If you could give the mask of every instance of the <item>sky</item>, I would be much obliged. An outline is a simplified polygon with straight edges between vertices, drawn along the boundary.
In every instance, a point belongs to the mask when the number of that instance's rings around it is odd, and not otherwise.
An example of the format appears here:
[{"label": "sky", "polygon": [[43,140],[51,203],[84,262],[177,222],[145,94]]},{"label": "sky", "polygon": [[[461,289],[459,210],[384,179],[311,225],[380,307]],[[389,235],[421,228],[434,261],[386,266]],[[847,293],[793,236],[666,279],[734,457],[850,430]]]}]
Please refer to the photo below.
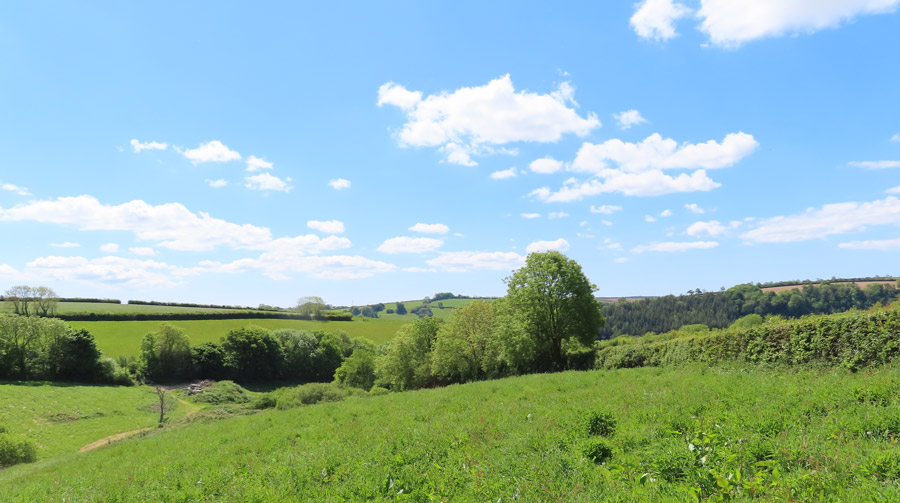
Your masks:
[{"label": "sky", "polygon": [[534,251],[559,250],[578,262],[601,296],[666,295],[752,282],[900,274],[891,264],[900,249],[900,0],[647,0],[640,2],[153,2],[6,2],[0,12],[0,291],[19,284],[51,286],[61,296],[290,307],[301,296],[316,295],[337,306],[416,299],[439,292],[481,296],[503,296],[506,278]]}]

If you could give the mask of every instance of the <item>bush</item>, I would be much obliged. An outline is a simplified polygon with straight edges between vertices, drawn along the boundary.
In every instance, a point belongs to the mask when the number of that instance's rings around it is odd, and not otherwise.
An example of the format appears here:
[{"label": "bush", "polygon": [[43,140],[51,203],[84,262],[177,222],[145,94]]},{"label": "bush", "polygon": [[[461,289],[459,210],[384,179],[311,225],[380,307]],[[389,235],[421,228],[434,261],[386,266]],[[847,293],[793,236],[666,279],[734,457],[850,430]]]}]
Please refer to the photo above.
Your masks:
[{"label": "bush", "polygon": [[588,435],[593,436],[611,436],[615,433],[617,422],[613,415],[606,411],[594,411],[594,412],[587,414],[585,420],[585,429]]},{"label": "bush", "polygon": [[385,395],[389,394],[391,392],[387,389],[379,386],[373,386],[369,391],[370,395],[376,396]]},{"label": "bush", "polygon": [[250,407],[256,410],[262,410],[271,408],[275,408],[277,404],[277,400],[269,394],[265,394],[259,396],[251,402]]},{"label": "bush", "polygon": [[612,450],[606,442],[598,439],[592,439],[585,442],[582,448],[582,454],[595,463],[600,464],[604,462],[612,456]]},{"label": "bush", "polygon": [[0,433],[0,469],[17,464],[22,463],[34,462],[37,457],[37,452],[35,444],[25,439],[18,439],[7,433]]},{"label": "bush", "polygon": [[98,360],[99,372],[99,380],[104,383],[117,385],[130,386],[134,385],[135,383],[128,369],[121,366],[113,358],[105,357]]},{"label": "bush", "polygon": [[276,399],[276,406],[279,410],[283,410],[298,407],[304,405],[310,405],[322,402],[332,402],[341,401],[349,396],[358,396],[365,395],[365,392],[352,388],[344,387],[334,383],[311,383],[289,388],[282,388],[270,394]]},{"label": "bush", "polygon": [[230,403],[246,403],[252,400],[246,389],[231,381],[218,381],[210,387],[193,396],[193,401],[212,404],[216,405]]}]

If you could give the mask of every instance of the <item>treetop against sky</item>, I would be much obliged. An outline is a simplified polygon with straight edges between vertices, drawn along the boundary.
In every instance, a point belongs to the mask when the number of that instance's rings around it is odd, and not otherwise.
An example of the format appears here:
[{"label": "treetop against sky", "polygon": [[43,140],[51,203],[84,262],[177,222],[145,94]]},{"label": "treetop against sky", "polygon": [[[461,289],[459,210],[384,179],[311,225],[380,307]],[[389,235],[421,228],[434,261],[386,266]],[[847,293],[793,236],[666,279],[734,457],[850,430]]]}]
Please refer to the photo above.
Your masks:
[{"label": "treetop against sky", "polygon": [[300,295],[317,295],[336,305],[419,298],[441,290],[474,295],[503,295],[505,278],[533,251],[558,250],[578,261],[601,295],[656,295],[778,279],[894,274],[889,260],[900,247],[900,92],[900,67],[894,63],[900,42],[900,0],[841,0],[824,5],[811,0],[647,0],[642,2],[542,4],[453,2],[323,5],[168,2],[149,7],[108,2],[63,5],[38,2],[0,7],[0,151],[0,228],[6,244],[0,257],[0,284],[45,284],[64,296],[114,297],[212,303],[291,305]]}]

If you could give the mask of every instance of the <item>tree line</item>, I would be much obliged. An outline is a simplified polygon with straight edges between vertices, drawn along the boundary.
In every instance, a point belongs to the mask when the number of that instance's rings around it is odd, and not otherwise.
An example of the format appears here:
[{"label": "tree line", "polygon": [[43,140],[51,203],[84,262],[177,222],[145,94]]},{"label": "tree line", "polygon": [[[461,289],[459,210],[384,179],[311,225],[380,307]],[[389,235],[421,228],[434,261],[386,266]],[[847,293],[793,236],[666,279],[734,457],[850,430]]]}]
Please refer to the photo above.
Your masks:
[{"label": "tree line", "polygon": [[891,284],[870,284],[863,288],[849,282],[836,282],[817,285],[809,284],[799,288],[780,292],[764,291],[760,286],[752,284],[741,284],[720,292],[692,292],[688,295],[649,298],[631,302],[621,299],[617,302],[603,305],[603,313],[607,323],[599,333],[601,340],[621,335],[643,335],[649,333],[662,333],[677,329],[684,325],[703,324],[713,328],[725,328],[738,319],[749,314],[764,316],[774,315],[792,318],[813,314],[831,314],[854,309],[867,309],[879,303],[883,305],[889,304],[900,296],[900,290]]}]

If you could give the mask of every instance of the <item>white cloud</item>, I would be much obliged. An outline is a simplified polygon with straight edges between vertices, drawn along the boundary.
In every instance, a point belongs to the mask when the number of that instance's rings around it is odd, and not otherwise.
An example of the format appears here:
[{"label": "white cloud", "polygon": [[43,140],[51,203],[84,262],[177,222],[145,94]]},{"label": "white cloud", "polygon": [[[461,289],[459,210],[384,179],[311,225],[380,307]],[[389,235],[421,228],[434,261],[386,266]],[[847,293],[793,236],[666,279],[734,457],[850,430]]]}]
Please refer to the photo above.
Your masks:
[{"label": "white cloud", "polygon": [[246,171],[250,172],[254,172],[266,169],[271,169],[274,164],[266,161],[253,155],[252,155],[247,158],[246,163]]},{"label": "white cloud", "polygon": [[154,141],[142,143],[135,139],[131,139],[130,143],[135,153],[138,153],[144,150],[164,150],[168,148],[168,144]]},{"label": "white cloud", "polygon": [[881,169],[900,168],[900,161],[881,160],[883,161],[859,161],[849,162],[848,165],[867,169]]},{"label": "white cloud", "polygon": [[115,243],[108,243],[103,245],[102,245],[98,248],[102,251],[106,253],[117,253],[119,249],[119,245]]},{"label": "white cloud", "polygon": [[482,269],[493,270],[510,270],[522,267],[525,263],[525,257],[515,252],[480,252],[462,251],[460,252],[443,252],[437,257],[427,261],[428,265],[449,272],[463,272]]},{"label": "white cloud", "polygon": [[152,260],[129,259],[111,256],[89,259],[82,257],[67,257],[49,256],[39,258],[27,264],[24,272],[34,278],[68,281],[76,281],[91,284],[132,288],[155,287],[168,287],[177,285],[182,277],[197,273],[192,269],[179,267]]},{"label": "white cloud", "polygon": [[736,47],[746,42],[761,38],[793,34],[806,34],[829,28],[833,28],[860,15],[887,13],[895,11],[900,4],[899,0],[702,0],[702,6],[696,15],[703,20],[699,29],[709,35],[711,43],[725,47]]},{"label": "white cloud", "polygon": [[719,244],[713,241],[699,241],[695,242],[664,242],[647,245],[636,246],[632,251],[635,253],[654,252],[682,252],[694,249],[707,249],[717,247]]},{"label": "white cloud", "polygon": [[896,187],[890,188],[885,191],[887,193],[896,194],[900,194],[900,186],[898,186]]},{"label": "white cloud", "polygon": [[604,238],[604,244],[599,248],[602,249],[617,250],[621,250],[622,246],[620,243],[616,242],[609,238]]},{"label": "white cloud", "polygon": [[564,238],[560,238],[553,241],[536,241],[529,244],[526,248],[526,253],[533,253],[549,251],[556,251],[563,252],[567,251],[570,247],[569,243]]},{"label": "white cloud", "polygon": [[228,182],[223,179],[215,179],[217,180],[206,179],[207,184],[211,187],[214,188],[220,188],[224,187],[228,185]]},{"label": "white cloud", "polygon": [[900,142],[900,133],[896,134],[895,134],[891,137],[891,141],[894,142]]},{"label": "white cloud", "polygon": [[691,236],[698,236],[703,235],[714,236],[722,234],[727,231],[727,228],[718,221],[714,220],[706,222],[698,221],[687,228],[687,234]]},{"label": "white cloud", "polygon": [[685,204],[684,207],[689,211],[696,214],[701,214],[705,213],[705,210],[700,207],[695,203],[688,203],[690,204]]},{"label": "white cloud", "polygon": [[741,235],[742,238],[750,242],[792,242],[823,238],[829,235],[863,231],[870,226],[900,224],[900,201],[897,197],[891,196],[884,199],[870,202],[852,202],[827,204],[818,209],[809,207],[804,213],[788,216],[780,216],[763,220],[758,223],[757,227]]},{"label": "white cloud", "polygon": [[541,174],[552,174],[562,169],[563,163],[550,157],[533,160],[529,165],[530,171]]},{"label": "white cloud", "polygon": [[618,192],[628,195],[637,196],[655,196],[681,192],[709,191],[721,186],[707,176],[705,170],[698,170],[689,175],[683,173],[674,178],[659,171],[654,171],[636,174],[622,173],[611,169],[606,180],[591,179],[580,184],[571,182],[566,184],[554,193],[547,187],[536,189],[529,194],[545,202],[570,202],[605,193]]},{"label": "white cloud", "polygon": [[692,10],[685,6],[672,0],[644,0],[637,8],[630,20],[633,29],[640,37],[660,41],[669,40],[677,35],[674,24],[679,19],[691,14]]},{"label": "white cloud", "polygon": [[433,268],[410,267],[401,268],[403,272],[420,273],[434,273],[438,271]]},{"label": "white cloud", "polygon": [[610,221],[606,220],[601,220],[601,224],[605,225],[606,226],[611,226],[614,224]]},{"label": "white cloud", "polygon": [[497,152],[496,147],[516,142],[556,142],[565,134],[585,135],[602,125],[593,113],[582,118],[569,104],[575,106],[572,87],[564,82],[553,93],[543,94],[515,90],[508,74],[481,86],[460,88],[451,93],[446,92],[430,95],[423,99],[421,93],[409,91],[399,84],[389,82],[379,88],[379,105],[387,104],[396,105],[407,112],[407,120],[397,135],[400,146],[417,146],[438,147],[447,157],[448,162],[465,165],[478,164],[470,156]]},{"label": "white cloud", "polygon": [[623,130],[626,130],[634,126],[647,122],[647,120],[642,116],[638,110],[632,109],[633,110],[624,111],[613,115],[617,122],[618,127]]},{"label": "white cloud", "polygon": [[590,210],[591,213],[597,213],[601,214],[610,215],[616,211],[620,211],[624,208],[614,205],[602,205],[598,207],[591,205]]},{"label": "white cloud", "polygon": [[493,179],[499,180],[511,178],[515,177],[519,174],[515,167],[511,167],[505,170],[500,170],[492,172],[490,176]]},{"label": "white cloud", "polygon": [[345,232],[345,227],[343,222],[336,220],[323,221],[311,220],[307,222],[307,226],[311,229],[324,233],[331,234],[341,234]]},{"label": "white cloud", "polygon": [[157,251],[150,247],[130,247],[129,252],[135,255],[141,256],[145,256],[150,257],[158,255]]},{"label": "white cloud", "polygon": [[542,214],[536,213],[523,213],[522,212],[521,217],[527,219],[533,219],[540,218]]},{"label": "white cloud", "polygon": [[559,219],[564,218],[570,216],[568,213],[564,212],[552,212],[548,214],[548,219]]},{"label": "white cloud", "polygon": [[619,264],[624,263],[629,261],[629,259],[625,257],[619,257],[621,258],[616,258],[614,262]]},{"label": "white cloud", "polygon": [[331,180],[328,184],[335,190],[340,190],[348,188],[351,186],[351,181],[341,178]]},{"label": "white cloud", "polygon": [[[268,252],[263,254],[257,259],[242,259],[226,264],[211,262],[201,263],[206,270],[211,272],[232,273],[241,273],[251,271],[258,272],[270,278],[278,280],[285,280],[290,279],[289,273],[300,273],[317,278],[337,280],[344,279],[357,279],[370,277],[376,274],[396,271],[396,266],[384,262],[372,260],[365,257],[337,255],[331,256],[306,256],[302,253],[297,253],[295,248],[287,246],[275,252]],[[329,238],[343,239],[332,236]]]},{"label": "white cloud", "polygon": [[838,247],[844,249],[872,250],[889,251],[893,251],[900,250],[900,238],[895,239],[883,240],[852,241],[838,244]]},{"label": "white cloud", "polygon": [[392,82],[388,82],[379,87],[378,92],[378,98],[377,105],[380,106],[387,104],[394,105],[406,110],[410,110],[420,103],[422,98],[422,93],[419,91],[409,91],[403,86]]},{"label": "white cloud", "polygon": [[186,158],[195,164],[199,163],[214,162],[224,162],[240,160],[242,156],[237,152],[230,149],[218,140],[214,140],[203,144],[196,148],[180,151]]},{"label": "white cloud", "polygon": [[409,230],[420,233],[433,234],[445,234],[449,232],[449,227],[443,224],[438,223],[432,224],[416,223],[415,225],[410,227]]},{"label": "white cloud", "polygon": [[650,215],[645,215],[644,219],[645,219],[646,222],[651,223],[656,222],[656,218]]},{"label": "white cloud", "polygon": [[51,243],[52,248],[53,247],[62,248],[73,248],[80,247],[81,245],[77,243],[71,242],[64,242],[62,243]]},{"label": "white cloud", "polygon": [[410,237],[402,236],[388,239],[383,242],[377,249],[379,252],[391,254],[404,253],[425,253],[435,251],[443,245],[443,241],[439,239],[419,237]]},{"label": "white cloud", "polygon": [[244,186],[252,190],[269,191],[279,191],[288,192],[293,188],[287,184],[292,180],[290,178],[282,179],[267,173],[260,173],[262,174],[246,177],[244,181],[248,182]]},{"label": "white cloud", "polygon": [[32,195],[27,188],[21,187],[13,184],[7,183],[3,183],[0,187],[4,190],[15,192],[21,196],[28,196]]},{"label": "white cloud", "polygon": [[671,210],[667,209],[664,209],[660,214],[661,217],[669,217],[673,214]]}]

